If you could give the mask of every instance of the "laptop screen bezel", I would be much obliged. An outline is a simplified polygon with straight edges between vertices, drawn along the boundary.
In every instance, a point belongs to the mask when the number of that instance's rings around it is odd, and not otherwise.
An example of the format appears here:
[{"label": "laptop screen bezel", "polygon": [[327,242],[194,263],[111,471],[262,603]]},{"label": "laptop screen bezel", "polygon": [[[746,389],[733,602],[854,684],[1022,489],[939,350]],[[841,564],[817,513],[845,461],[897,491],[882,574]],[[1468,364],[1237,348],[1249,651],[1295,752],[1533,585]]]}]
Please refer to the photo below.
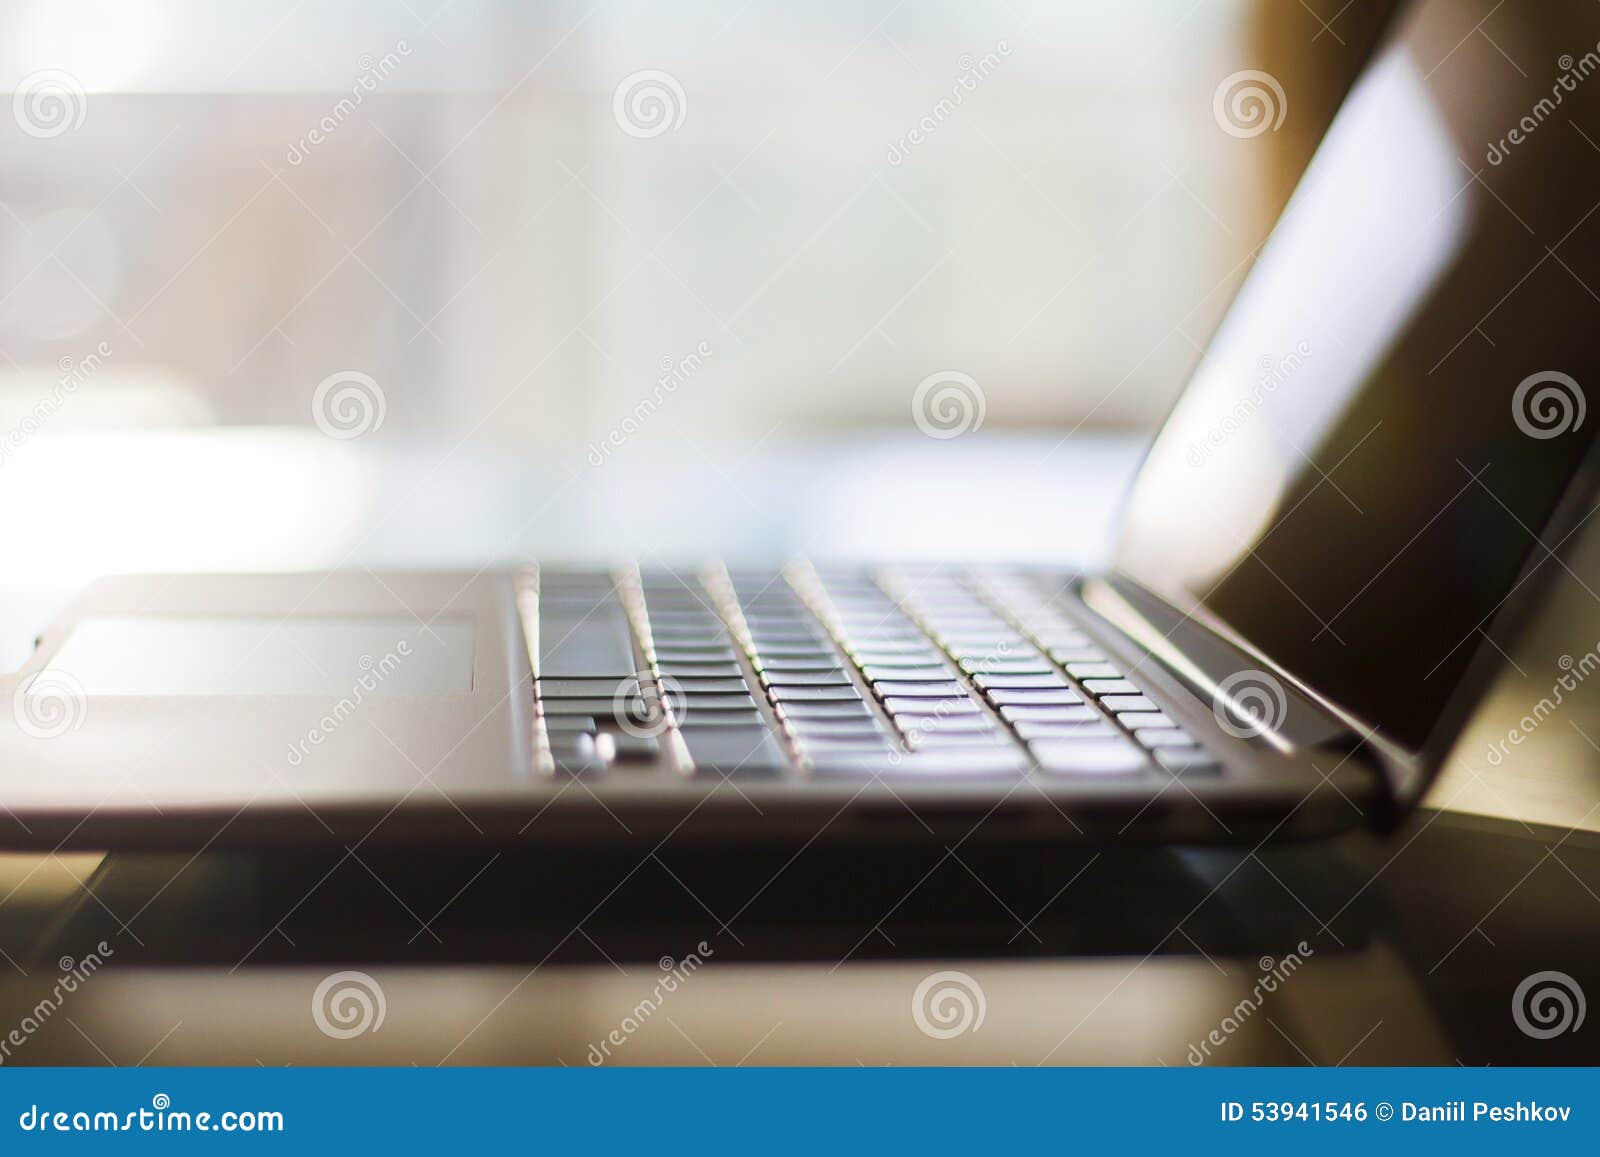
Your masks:
[{"label": "laptop screen bezel", "polygon": [[[1505,654],[1548,590],[1548,575],[1571,550],[1572,542],[1600,491],[1600,442],[1597,438],[1571,476],[1549,518],[1538,529],[1540,543],[1551,544],[1545,552],[1530,547],[1511,588],[1481,626],[1480,637],[1421,745],[1414,748],[1379,730],[1377,723],[1362,717],[1239,634],[1198,599],[1183,600],[1166,591],[1156,591],[1114,556],[1107,577],[1117,584],[1127,584],[1173,610],[1182,622],[1194,623],[1238,652],[1242,663],[1271,673],[1312,706],[1356,733],[1381,769],[1393,795],[1402,803],[1414,803],[1432,782],[1494,679],[1507,667]],[[1376,61],[1393,48],[1402,34],[1406,16],[1426,0],[1398,0],[1386,15],[1386,25],[1345,90],[1345,101]],[[1130,498],[1154,453],[1153,437],[1127,488],[1117,522],[1119,551],[1130,513]],[[1264,247],[1263,243],[1202,349],[1206,349],[1227,323]],[[1293,206],[1299,188],[1278,213],[1268,239]],[[1158,435],[1177,409],[1184,391],[1179,392],[1157,429]],[[1204,351],[1195,358],[1194,369],[1204,363]],[[1218,672],[1218,682],[1233,671]]]}]

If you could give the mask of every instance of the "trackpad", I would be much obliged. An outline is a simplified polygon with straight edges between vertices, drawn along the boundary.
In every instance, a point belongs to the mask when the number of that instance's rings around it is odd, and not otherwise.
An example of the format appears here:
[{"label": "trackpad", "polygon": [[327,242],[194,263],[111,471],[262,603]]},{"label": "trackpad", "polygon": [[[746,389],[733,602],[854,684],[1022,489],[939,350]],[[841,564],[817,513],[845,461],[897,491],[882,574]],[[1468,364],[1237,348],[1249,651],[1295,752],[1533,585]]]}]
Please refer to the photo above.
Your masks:
[{"label": "trackpad", "polygon": [[424,622],[409,618],[357,617],[213,617],[96,616],[79,622],[45,668],[74,682],[88,695],[126,696],[273,695],[345,695],[358,685],[364,695],[427,695],[471,692],[473,684],[474,619],[456,614]]}]

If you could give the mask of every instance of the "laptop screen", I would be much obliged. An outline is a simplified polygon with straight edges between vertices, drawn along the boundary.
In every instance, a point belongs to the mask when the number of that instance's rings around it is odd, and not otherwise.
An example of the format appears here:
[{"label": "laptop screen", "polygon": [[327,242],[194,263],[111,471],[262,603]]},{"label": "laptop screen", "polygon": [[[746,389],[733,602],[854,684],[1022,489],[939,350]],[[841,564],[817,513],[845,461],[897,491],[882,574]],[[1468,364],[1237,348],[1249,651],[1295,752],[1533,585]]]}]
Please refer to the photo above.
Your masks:
[{"label": "laptop screen", "polygon": [[1348,97],[1139,473],[1123,516],[1117,569],[1187,611],[1224,627],[1349,713],[1407,747],[1422,747],[1492,619],[1530,560],[1550,557],[1543,529],[1600,427],[1587,395],[1600,389],[1600,7],[1586,0],[1499,6],[1491,0],[1430,0],[1405,12]]}]

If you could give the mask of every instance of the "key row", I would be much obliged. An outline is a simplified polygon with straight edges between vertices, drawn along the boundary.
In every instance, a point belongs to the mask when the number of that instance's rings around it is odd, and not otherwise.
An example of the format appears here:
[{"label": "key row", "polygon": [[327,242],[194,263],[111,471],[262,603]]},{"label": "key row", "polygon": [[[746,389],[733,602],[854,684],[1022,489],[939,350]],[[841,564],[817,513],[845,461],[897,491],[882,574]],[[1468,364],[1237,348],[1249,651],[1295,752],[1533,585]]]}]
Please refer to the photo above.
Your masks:
[{"label": "key row", "polygon": [[[958,578],[926,575],[908,584],[904,597],[930,636],[968,671],[983,697],[1026,747],[1042,771],[1054,775],[1090,777],[1129,775],[1148,768],[1148,758],[1071,685],[1044,651]],[[1087,649],[1088,637],[1062,631],[1056,635],[1059,645]]]},{"label": "key row", "polygon": [[642,573],[640,583],[647,635],[646,658],[656,676],[673,725],[696,771],[738,778],[768,776],[781,772],[789,762],[759,707],[738,652],[738,644],[703,585],[694,578],[667,572]]}]

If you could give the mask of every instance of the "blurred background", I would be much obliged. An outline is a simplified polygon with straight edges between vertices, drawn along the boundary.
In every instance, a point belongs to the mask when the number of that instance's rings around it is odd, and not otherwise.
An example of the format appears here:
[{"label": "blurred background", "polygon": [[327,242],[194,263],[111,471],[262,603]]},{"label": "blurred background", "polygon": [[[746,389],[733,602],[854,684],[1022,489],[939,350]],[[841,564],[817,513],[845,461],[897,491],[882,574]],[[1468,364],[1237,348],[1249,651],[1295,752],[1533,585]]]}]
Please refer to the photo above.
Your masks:
[{"label": "blurred background", "polygon": [[[937,4],[596,3],[423,0],[283,4],[278,0],[21,0],[0,15],[0,87],[15,95],[0,126],[0,518],[9,530],[7,582],[69,587],[107,570],[478,564],[488,559],[645,553],[1032,553],[1057,559],[1094,551],[1138,445],[1164,413],[1292,181],[1370,30],[1366,13],[1238,0],[1063,5],[1032,0]],[[938,489],[953,455],[913,425],[913,390],[941,370],[966,374],[982,393],[966,453],[978,469],[1010,470],[1027,500],[1049,491],[1071,435],[1091,468],[1088,493],[998,515],[1003,533]],[[1243,68],[1294,78],[1279,128],[1246,138],[1222,131],[1212,109],[1218,81]],[[1027,452],[982,450],[1029,433]],[[927,490],[899,486],[924,461]]]}]

